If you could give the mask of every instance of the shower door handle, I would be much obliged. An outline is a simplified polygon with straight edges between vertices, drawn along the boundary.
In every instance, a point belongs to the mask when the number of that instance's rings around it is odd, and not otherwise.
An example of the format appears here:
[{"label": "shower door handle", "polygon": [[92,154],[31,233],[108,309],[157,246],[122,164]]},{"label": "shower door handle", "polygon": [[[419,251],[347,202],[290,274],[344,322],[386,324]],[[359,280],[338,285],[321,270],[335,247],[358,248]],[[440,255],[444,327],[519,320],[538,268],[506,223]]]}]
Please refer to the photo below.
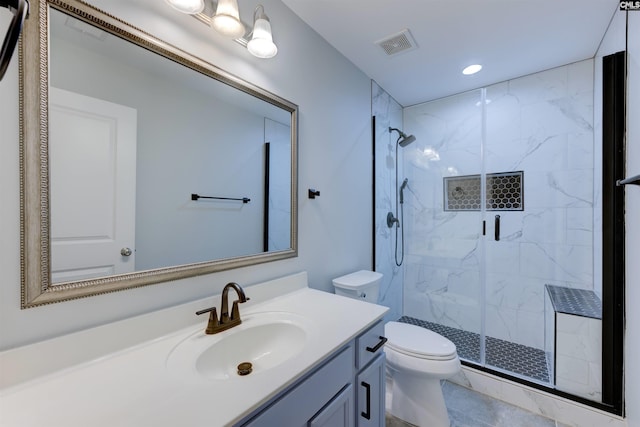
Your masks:
[{"label": "shower door handle", "polygon": [[494,237],[495,241],[499,241],[500,239],[500,215],[495,215],[494,226]]}]

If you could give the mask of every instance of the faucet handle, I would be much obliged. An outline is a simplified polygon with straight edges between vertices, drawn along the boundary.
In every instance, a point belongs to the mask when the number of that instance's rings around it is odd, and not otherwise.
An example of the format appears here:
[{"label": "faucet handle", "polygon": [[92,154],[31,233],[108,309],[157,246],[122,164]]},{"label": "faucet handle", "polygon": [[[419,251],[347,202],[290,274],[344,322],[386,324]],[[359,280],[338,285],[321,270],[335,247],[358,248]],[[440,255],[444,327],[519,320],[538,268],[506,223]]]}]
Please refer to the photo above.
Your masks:
[{"label": "faucet handle", "polygon": [[239,303],[243,303],[250,300],[250,298],[246,298],[243,300],[235,300],[233,303],[232,308],[231,315],[229,320],[236,320],[236,319],[240,320],[239,308],[238,305]]},{"label": "faucet handle", "polygon": [[209,312],[210,314],[205,332],[207,334],[214,334],[219,327],[219,322],[218,320],[216,307],[209,307],[211,308],[204,309],[196,312],[196,315],[201,315]]}]

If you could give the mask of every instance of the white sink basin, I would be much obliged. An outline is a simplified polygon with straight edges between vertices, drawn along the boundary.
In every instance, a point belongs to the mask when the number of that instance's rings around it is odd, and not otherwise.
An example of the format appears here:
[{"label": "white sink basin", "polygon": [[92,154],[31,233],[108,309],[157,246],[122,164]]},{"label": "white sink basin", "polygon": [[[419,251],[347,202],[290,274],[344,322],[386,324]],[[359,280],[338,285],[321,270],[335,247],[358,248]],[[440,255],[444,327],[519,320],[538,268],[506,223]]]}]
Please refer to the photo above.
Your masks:
[{"label": "white sink basin", "polygon": [[[204,334],[205,323],[196,333],[191,333],[174,347],[167,358],[167,367],[170,372],[186,379],[196,377],[219,381],[240,380],[258,375],[280,365],[300,353],[307,342],[307,321],[300,316],[284,312],[264,312],[242,316],[243,323],[219,334],[209,335]],[[251,364],[250,372],[243,371],[239,372],[239,365],[247,362]]]}]

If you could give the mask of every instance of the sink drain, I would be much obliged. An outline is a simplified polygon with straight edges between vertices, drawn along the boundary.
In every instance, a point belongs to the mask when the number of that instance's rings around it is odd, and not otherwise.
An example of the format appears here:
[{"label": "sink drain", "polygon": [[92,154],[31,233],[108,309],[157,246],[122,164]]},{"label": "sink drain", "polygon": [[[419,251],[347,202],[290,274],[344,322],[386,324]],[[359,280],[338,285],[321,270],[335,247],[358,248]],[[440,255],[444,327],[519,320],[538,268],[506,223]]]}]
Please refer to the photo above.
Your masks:
[{"label": "sink drain", "polygon": [[237,367],[237,371],[238,375],[243,376],[250,374],[252,371],[252,364],[249,362],[242,362],[244,363],[240,363]]}]

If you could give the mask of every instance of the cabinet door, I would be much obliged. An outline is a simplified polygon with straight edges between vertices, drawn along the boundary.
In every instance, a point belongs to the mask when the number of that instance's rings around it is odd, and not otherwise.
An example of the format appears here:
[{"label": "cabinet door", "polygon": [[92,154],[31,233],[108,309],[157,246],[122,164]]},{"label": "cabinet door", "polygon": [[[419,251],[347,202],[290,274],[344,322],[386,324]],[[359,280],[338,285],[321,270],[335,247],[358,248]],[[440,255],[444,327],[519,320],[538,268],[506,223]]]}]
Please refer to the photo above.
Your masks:
[{"label": "cabinet door", "polygon": [[308,423],[308,427],[353,427],[353,386],[349,384],[312,418]]},{"label": "cabinet door", "polygon": [[385,419],[385,356],[383,352],[365,369],[358,374],[356,383],[357,387],[357,392],[356,425],[359,427],[384,427]]}]

